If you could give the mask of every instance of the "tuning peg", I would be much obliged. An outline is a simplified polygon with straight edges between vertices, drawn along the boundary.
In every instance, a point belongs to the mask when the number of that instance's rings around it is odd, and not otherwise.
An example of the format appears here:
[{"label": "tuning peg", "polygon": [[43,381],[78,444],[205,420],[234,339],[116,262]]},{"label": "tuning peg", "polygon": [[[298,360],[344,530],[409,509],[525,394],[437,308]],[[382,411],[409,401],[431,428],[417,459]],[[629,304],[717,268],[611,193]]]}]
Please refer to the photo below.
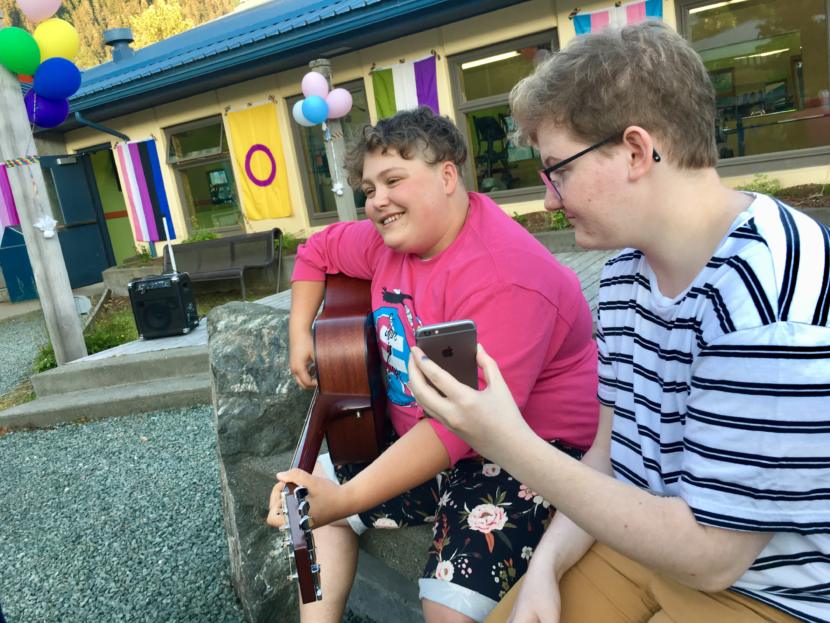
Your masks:
[{"label": "tuning peg", "polygon": [[287,579],[290,581],[296,581],[298,578],[298,574],[295,572],[287,575]]},{"label": "tuning peg", "polygon": [[294,491],[294,494],[298,500],[303,500],[307,497],[308,492],[307,488],[303,486],[297,486]]},{"label": "tuning peg", "polygon": [[312,518],[308,515],[304,515],[300,520],[299,524],[301,528],[305,531],[309,530],[313,527],[313,523]]},{"label": "tuning peg", "polygon": [[298,507],[298,511],[301,516],[303,515],[307,515],[308,513],[308,509],[310,508],[310,504],[307,500],[303,499],[299,504]]},{"label": "tuning peg", "polygon": [[311,572],[313,574],[319,574],[320,570],[320,565],[317,563],[315,563],[310,566]]},{"label": "tuning peg", "polygon": [[317,587],[315,593],[315,597],[317,601],[322,600],[322,589],[319,587]]},{"label": "tuning peg", "polygon": [[287,537],[282,540],[282,547],[289,547],[292,545],[290,537]]}]

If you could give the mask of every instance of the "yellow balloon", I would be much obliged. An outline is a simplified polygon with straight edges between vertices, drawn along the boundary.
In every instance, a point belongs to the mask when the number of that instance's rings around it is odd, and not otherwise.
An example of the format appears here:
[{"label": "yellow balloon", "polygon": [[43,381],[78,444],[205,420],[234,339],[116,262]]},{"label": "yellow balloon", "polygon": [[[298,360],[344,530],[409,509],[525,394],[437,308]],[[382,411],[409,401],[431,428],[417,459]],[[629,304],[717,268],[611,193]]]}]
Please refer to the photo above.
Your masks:
[{"label": "yellow balloon", "polygon": [[71,61],[75,57],[79,49],[80,43],[78,33],[72,25],[62,19],[52,18],[40,23],[36,28],[33,35],[41,51],[41,62],[51,58],[60,57]]}]

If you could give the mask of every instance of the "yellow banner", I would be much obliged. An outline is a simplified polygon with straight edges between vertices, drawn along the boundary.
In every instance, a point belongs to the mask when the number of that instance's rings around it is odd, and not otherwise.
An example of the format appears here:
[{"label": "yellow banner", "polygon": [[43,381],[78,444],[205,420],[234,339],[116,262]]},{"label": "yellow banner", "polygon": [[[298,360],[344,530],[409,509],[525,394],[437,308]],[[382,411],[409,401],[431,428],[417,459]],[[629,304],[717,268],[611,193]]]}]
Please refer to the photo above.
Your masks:
[{"label": "yellow banner", "polygon": [[231,141],[232,152],[244,213],[249,220],[260,220],[284,217],[292,215],[284,155],[278,122],[276,103],[268,102],[261,105],[227,113],[227,126]]}]

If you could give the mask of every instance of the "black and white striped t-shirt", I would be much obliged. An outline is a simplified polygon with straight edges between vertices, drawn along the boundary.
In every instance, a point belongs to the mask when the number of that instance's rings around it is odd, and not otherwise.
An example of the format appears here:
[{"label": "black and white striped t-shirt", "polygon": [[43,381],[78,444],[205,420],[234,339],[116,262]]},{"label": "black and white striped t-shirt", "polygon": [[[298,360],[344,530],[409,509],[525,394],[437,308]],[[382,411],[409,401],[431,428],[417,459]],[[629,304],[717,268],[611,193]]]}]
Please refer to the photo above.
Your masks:
[{"label": "black and white striped t-shirt", "polygon": [[729,529],[775,533],[774,537],[734,588],[806,621],[830,621],[830,282],[830,229],[765,195],[757,195],[749,208],[740,216],[707,265],[686,291],[671,299],[662,295],[643,253],[627,248],[605,265],[598,297],[599,397],[603,404],[614,407],[611,459],[617,478],[656,492],[683,497],[700,523]]}]

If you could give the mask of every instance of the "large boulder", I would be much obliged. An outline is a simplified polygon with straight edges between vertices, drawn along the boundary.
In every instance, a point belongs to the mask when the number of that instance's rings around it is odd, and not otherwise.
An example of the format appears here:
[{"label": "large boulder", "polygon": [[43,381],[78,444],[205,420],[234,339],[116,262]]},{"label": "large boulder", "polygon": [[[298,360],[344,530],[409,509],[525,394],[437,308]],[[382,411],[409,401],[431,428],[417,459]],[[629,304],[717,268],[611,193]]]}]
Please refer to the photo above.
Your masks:
[{"label": "large boulder", "polygon": [[299,389],[289,373],[287,335],[288,314],[263,305],[248,303],[231,303],[212,310],[208,317],[209,354],[225,527],[229,545],[232,580],[248,620],[257,623],[284,622],[296,617],[297,597],[294,587],[286,579],[289,569],[281,544],[282,535],[265,524],[269,493],[275,482],[275,473],[288,466],[312,395]]},{"label": "large boulder", "polygon": [[[211,311],[208,317],[209,354],[225,527],[229,546],[232,580],[248,621],[255,623],[285,622],[297,619],[297,595],[293,584],[286,580],[289,570],[281,543],[281,533],[265,525],[269,493],[275,482],[275,474],[289,465],[310,402],[311,392],[300,391],[290,374],[288,360],[288,311],[254,303],[229,303]],[[350,610],[358,616],[379,621],[393,620],[403,622],[421,620],[416,580],[424,563],[431,536],[430,526],[400,531],[368,531],[361,539],[362,552],[355,584],[349,603]],[[285,306],[287,298],[277,305]]]}]

